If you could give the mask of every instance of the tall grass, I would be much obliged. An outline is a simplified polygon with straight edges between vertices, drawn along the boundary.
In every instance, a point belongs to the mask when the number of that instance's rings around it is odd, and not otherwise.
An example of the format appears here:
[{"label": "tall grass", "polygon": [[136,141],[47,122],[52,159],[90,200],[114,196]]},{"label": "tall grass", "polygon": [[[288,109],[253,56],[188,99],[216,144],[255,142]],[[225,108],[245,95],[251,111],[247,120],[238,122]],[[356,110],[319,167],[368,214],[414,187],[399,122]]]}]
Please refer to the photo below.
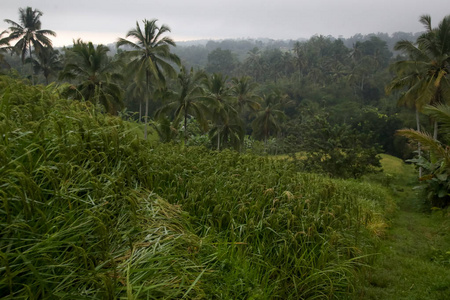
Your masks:
[{"label": "tall grass", "polygon": [[351,292],[354,270],[368,261],[365,257],[371,253],[384,224],[383,212],[392,204],[383,188],[355,182],[334,180],[311,174],[298,174],[289,163],[229,151],[212,152],[202,148],[165,144],[154,147],[142,139],[137,127],[118,118],[99,113],[88,103],[68,101],[60,98],[56,87],[35,87],[1,76],[0,83],[0,219],[2,237],[0,241],[0,294],[10,299],[23,298],[113,299],[120,298],[176,299],[180,298],[235,299],[320,299],[339,298]]}]

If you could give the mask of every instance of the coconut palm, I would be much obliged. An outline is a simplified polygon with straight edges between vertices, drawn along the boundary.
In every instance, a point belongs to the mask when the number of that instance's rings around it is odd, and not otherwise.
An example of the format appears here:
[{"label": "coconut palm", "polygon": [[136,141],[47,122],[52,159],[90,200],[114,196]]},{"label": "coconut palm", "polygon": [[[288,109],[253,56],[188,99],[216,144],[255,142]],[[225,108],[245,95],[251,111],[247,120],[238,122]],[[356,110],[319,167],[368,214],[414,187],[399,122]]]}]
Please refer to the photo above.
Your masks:
[{"label": "coconut palm", "polygon": [[246,76],[242,76],[241,78],[234,78],[230,81],[232,82],[231,93],[234,99],[238,112],[242,114],[246,108],[253,112],[258,110],[262,107],[259,102],[261,98],[257,94],[256,96],[255,90],[257,86],[256,82],[252,82],[250,77]]},{"label": "coconut palm", "polygon": [[32,63],[35,74],[42,72],[45,78],[47,86],[49,83],[49,77],[56,74],[60,70],[62,69],[62,63],[60,58],[59,51],[54,49],[50,47],[44,47],[37,54],[35,58],[26,58],[26,62]]},{"label": "coconut palm", "polygon": [[[428,104],[447,103],[450,101],[450,84],[448,76],[450,69],[450,16],[445,17],[440,23],[437,28],[432,28],[430,16],[425,15],[420,18],[420,22],[425,26],[426,32],[419,37],[416,43],[405,41],[401,41],[396,44],[395,50],[401,51],[407,55],[408,59],[396,63],[391,67],[397,75],[386,90],[389,92],[396,89],[407,89],[399,100],[399,104],[415,107],[417,111],[421,111],[422,107]],[[434,137],[437,138],[437,123],[435,123]]]},{"label": "coconut palm", "polygon": [[434,137],[427,133],[419,130],[405,129],[397,131],[397,134],[404,136],[421,144],[424,150],[430,153],[429,159],[422,157],[411,161],[417,164],[420,168],[424,168],[427,172],[425,176],[420,175],[420,180],[426,184],[427,197],[431,200],[433,206],[447,206],[450,202],[450,183],[449,179],[450,171],[450,147],[447,145],[450,140],[450,106],[441,104],[434,106],[427,105],[423,109],[424,113],[430,116],[440,124],[441,136],[441,141],[436,140]]},{"label": "coconut palm", "polygon": [[164,84],[166,75],[175,77],[176,73],[173,64],[180,65],[180,60],[176,55],[170,52],[170,46],[175,46],[175,43],[170,37],[162,36],[171,30],[167,25],[156,26],[157,19],[153,20],[143,20],[143,31],[137,21],[136,28],[129,31],[126,36],[127,38],[131,37],[134,41],[120,38],[117,43],[117,47],[124,46],[131,50],[124,52],[124,56],[129,62],[129,67],[133,70],[138,78],[145,79],[146,84],[145,103],[145,126],[144,133],[146,139],[147,137],[148,109],[151,85],[155,89]]},{"label": "coconut palm", "polygon": [[[207,97],[212,100],[210,108],[212,123],[212,127],[209,134],[211,139],[217,142],[217,150],[221,150],[221,144],[231,142],[229,138],[233,137],[233,145],[237,145],[237,141],[234,137],[239,138],[241,144],[243,141],[243,125],[239,117],[239,113],[232,105],[232,95],[231,90],[227,83],[227,77],[219,73],[215,73],[209,78],[207,85]],[[232,134],[233,132],[237,134]]]},{"label": "coconut palm", "polygon": [[263,98],[265,106],[262,110],[256,113],[256,117],[252,123],[253,130],[255,135],[260,138],[263,138],[266,145],[268,137],[272,135],[277,135],[281,130],[279,122],[286,118],[284,113],[281,109],[283,105],[283,99],[280,99],[279,93],[274,92]]},{"label": "coconut palm", "polygon": [[0,63],[1,65],[4,61],[4,58],[3,53],[5,53],[10,49],[9,40],[10,40],[9,37],[10,36],[2,37],[8,33],[6,30],[0,33]]},{"label": "coconut palm", "polygon": [[253,76],[256,81],[260,80],[265,68],[264,62],[261,56],[261,51],[257,48],[259,47],[254,47],[254,48],[247,52],[247,57],[244,62],[245,69]]},{"label": "coconut palm", "polygon": [[[427,15],[422,15],[419,21],[425,26],[426,32],[420,36],[415,43],[406,40],[400,41],[395,45],[395,50],[403,52],[407,57],[407,59],[394,63],[391,67],[395,74],[394,80],[389,84],[386,89],[388,93],[394,90],[404,90],[398,101],[398,104],[414,108],[416,112],[416,122],[417,130],[420,131],[419,113],[425,105],[431,104],[448,103],[450,99],[450,84],[448,76],[450,69],[450,16],[445,17],[440,23],[437,28],[432,28],[431,21],[431,17]],[[437,121],[435,119],[433,137],[437,140],[438,126]],[[418,150],[419,158],[421,155],[421,146],[419,141],[418,146]],[[419,172],[419,177],[421,177],[422,170],[420,167]]]},{"label": "coconut palm", "polygon": [[[387,87],[385,91],[389,94],[394,90],[400,89],[404,90],[399,97],[397,104],[402,106],[406,106],[414,109],[416,116],[416,127],[417,131],[420,131],[420,120],[419,113],[430,97],[424,97],[427,83],[423,78],[426,71],[425,65],[427,65],[428,57],[423,51],[408,41],[404,41],[402,47],[404,52],[408,53],[411,60],[399,61],[392,65],[391,66],[391,70],[395,73],[395,77]],[[418,146],[418,155],[421,156],[421,146],[419,141]],[[422,177],[422,169],[419,167],[419,177]],[[398,43],[396,47],[400,44]]]},{"label": "coconut palm", "polygon": [[41,11],[28,7],[24,9],[19,7],[19,23],[15,22],[9,19],[3,20],[10,25],[9,29],[10,33],[9,39],[13,40],[17,40],[16,44],[12,47],[21,55],[22,62],[24,63],[26,54],[29,53],[29,57],[32,58],[32,47],[35,51],[37,53],[45,47],[51,47],[53,42],[46,36],[50,35],[56,37],[56,33],[50,30],[45,30],[41,29],[41,23],[40,18],[43,14]]},{"label": "coconut palm", "polygon": [[201,71],[196,72],[191,68],[190,72],[186,72],[186,68],[182,67],[178,76],[177,82],[179,86],[178,90],[173,92],[170,97],[171,101],[158,110],[156,113],[156,118],[164,117],[168,111],[174,111],[174,124],[178,124],[182,119],[184,123],[184,141],[187,143],[188,132],[187,127],[187,121],[190,115],[194,116],[205,131],[207,130],[208,124],[206,117],[207,111],[206,101],[211,101],[213,100],[205,96],[205,92],[202,86],[208,78],[205,73]]},{"label": "coconut palm", "polygon": [[449,77],[448,76],[450,72],[450,15],[446,16],[438,25],[435,29],[431,27],[431,18],[429,15],[425,15],[420,18],[420,22],[425,26],[426,32],[420,36],[417,41],[420,44],[431,59],[427,69],[427,79],[432,85],[429,89],[429,93],[431,97],[430,103],[445,103],[449,101],[450,97],[449,93],[450,89]]},{"label": "coconut palm", "polygon": [[299,75],[303,75],[308,65],[308,61],[306,58],[306,54],[305,43],[301,43],[297,41],[298,42],[295,42],[293,50],[294,54],[294,64],[297,69],[297,71]]},{"label": "coconut palm", "polygon": [[68,58],[69,62],[65,67],[60,76],[60,79],[66,79],[80,82],[77,86],[70,89],[73,98],[78,99],[82,98],[89,101],[103,105],[108,113],[115,114],[123,107],[122,98],[122,91],[116,82],[122,79],[121,75],[115,72],[115,63],[111,61],[107,54],[109,48],[103,45],[94,46],[91,42],[86,43],[79,39],[74,44],[72,49],[68,50]]},{"label": "coconut palm", "polygon": [[166,143],[164,142],[169,142],[174,140],[178,137],[179,133],[178,126],[180,124],[175,124],[175,122],[170,120],[167,116],[163,116],[158,119],[158,121],[154,121],[150,123],[158,135],[160,139],[161,142]]},{"label": "coconut palm", "polygon": [[[217,151],[226,147],[231,147],[236,150],[240,152],[244,139],[245,133],[243,124],[241,119],[235,118],[232,112],[227,111],[227,113],[222,116],[220,122],[216,122],[212,127],[209,133],[210,141],[217,141]],[[230,108],[225,108],[226,111]]]},{"label": "coconut palm", "polygon": [[129,80],[125,83],[127,86],[125,96],[127,104],[130,103],[138,103],[139,108],[139,112],[138,119],[140,123],[142,120],[142,105],[143,101],[142,97],[145,95],[146,91],[146,81],[136,77],[127,77],[125,78]]}]

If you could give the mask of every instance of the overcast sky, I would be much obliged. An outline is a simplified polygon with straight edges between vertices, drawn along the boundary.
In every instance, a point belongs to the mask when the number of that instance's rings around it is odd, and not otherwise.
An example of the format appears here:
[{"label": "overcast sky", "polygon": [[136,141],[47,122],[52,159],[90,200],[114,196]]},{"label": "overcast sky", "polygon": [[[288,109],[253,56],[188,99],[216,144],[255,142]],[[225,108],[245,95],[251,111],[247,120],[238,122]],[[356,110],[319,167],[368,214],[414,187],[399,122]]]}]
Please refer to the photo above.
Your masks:
[{"label": "overcast sky", "polygon": [[125,37],[127,31],[135,27],[136,22],[145,19],[158,19],[158,25],[165,24],[171,28],[171,37],[176,40],[239,38],[261,38],[288,39],[309,38],[316,34],[349,37],[357,33],[367,34],[381,32],[392,33],[397,31],[414,32],[422,31],[423,27],[418,21],[420,15],[427,14],[431,15],[434,26],[450,13],[450,0],[444,0],[123,0],[77,0],[73,1],[61,0],[0,0],[0,31],[6,30],[7,24],[2,20],[7,19],[18,21],[18,8],[30,6],[41,11],[45,14],[41,17],[42,29],[51,29],[57,33],[57,38],[53,38],[54,46],[71,45],[73,39],[79,38],[96,43],[106,43],[115,42],[118,37]]}]

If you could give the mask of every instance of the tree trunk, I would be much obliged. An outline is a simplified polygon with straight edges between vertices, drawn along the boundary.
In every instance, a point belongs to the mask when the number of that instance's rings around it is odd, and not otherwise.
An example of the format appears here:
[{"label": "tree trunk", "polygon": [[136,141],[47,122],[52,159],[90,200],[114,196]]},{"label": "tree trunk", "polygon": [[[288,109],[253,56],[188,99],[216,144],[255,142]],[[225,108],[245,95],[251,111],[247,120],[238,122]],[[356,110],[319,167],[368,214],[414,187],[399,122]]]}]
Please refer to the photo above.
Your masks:
[{"label": "tree trunk", "polygon": [[[416,121],[417,131],[420,131],[420,125],[419,112],[417,108],[416,109]],[[421,156],[421,144],[422,143],[418,142],[418,153],[419,159]],[[419,178],[423,177],[422,176],[422,167],[419,167]]]},{"label": "tree trunk", "polygon": [[186,146],[187,142],[187,111],[185,106],[184,121],[184,143]]},{"label": "tree trunk", "polygon": [[31,75],[32,85],[36,84],[34,82],[34,78],[32,60],[31,42],[32,41],[29,41],[29,45],[30,57]]},{"label": "tree trunk", "polygon": [[139,122],[142,122],[142,102],[143,101],[139,100]]},{"label": "tree trunk", "polygon": [[149,75],[147,70],[146,73],[146,97],[145,114],[144,120],[145,124],[144,131],[144,137],[146,141],[147,139],[147,132],[148,118],[148,114],[149,96]]},{"label": "tree trunk", "polygon": [[218,131],[217,137],[218,135],[217,142],[217,150],[220,151],[220,128],[218,128],[218,129],[217,133]]}]

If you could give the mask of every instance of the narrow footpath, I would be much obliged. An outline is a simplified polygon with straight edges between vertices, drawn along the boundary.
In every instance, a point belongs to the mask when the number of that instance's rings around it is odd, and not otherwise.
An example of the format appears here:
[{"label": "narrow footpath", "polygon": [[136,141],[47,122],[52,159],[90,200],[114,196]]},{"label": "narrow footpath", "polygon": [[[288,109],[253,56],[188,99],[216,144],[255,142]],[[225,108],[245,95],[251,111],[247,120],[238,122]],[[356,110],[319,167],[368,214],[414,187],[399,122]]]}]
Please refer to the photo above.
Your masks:
[{"label": "narrow footpath", "polygon": [[422,212],[417,200],[410,200],[418,197],[413,192],[407,192],[406,188],[411,191],[411,187],[405,187],[405,192],[399,193],[400,198],[406,199],[399,202],[399,211],[391,221],[391,225],[384,238],[382,238],[378,256],[372,268],[367,269],[362,276],[361,281],[357,284],[353,299],[375,299],[440,300],[450,299],[450,210],[445,211],[436,209],[431,212]]}]

